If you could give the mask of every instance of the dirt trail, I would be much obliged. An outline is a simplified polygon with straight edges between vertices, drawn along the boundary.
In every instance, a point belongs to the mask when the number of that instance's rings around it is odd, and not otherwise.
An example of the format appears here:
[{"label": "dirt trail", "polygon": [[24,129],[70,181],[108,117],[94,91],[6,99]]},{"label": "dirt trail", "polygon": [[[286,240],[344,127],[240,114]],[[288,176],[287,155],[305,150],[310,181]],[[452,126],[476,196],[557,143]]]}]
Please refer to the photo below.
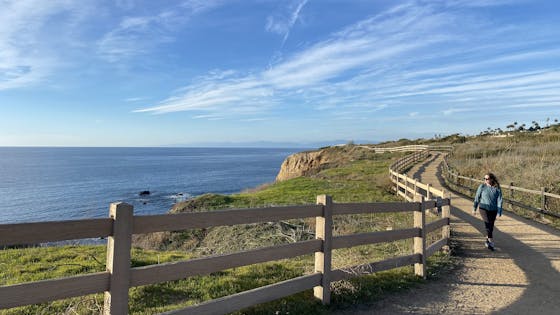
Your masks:
[{"label": "dirt trail", "polygon": [[[425,283],[409,290],[389,296],[371,305],[359,305],[352,309],[336,313],[339,314],[522,314],[560,314],[560,232],[544,225],[530,221],[505,211],[503,216],[497,219],[494,235],[496,249],[493,253],[484,247],[483,223],[478,215],[472,216],[472,201],[451,193],[452,205],[451,210],[452,238],[459,244],[457,254],[460,264],[457,270],[436,280]],[[425,183],[430,183],[441,190],[441,157],[437,155],[411,170],[409,174]]]}]

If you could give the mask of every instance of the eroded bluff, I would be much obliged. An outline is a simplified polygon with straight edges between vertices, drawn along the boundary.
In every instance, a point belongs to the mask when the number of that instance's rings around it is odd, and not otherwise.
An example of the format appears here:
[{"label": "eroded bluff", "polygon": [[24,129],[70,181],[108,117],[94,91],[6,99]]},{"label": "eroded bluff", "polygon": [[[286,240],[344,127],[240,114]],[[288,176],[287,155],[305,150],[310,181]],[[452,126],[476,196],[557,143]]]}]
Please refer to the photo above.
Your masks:
[{"label": "eroded bluff", "polygon": [[301,176],[307,176],[315,174],[322,170],[355,160],[364,159],[375,153],[374,151],[365,146],[336,146],[334,147],[329,147],[317,150],[318,151],[311,151],[296,153],[287,157],[282,164],[279,173],[277,174],[276,181],[282,181]]}]

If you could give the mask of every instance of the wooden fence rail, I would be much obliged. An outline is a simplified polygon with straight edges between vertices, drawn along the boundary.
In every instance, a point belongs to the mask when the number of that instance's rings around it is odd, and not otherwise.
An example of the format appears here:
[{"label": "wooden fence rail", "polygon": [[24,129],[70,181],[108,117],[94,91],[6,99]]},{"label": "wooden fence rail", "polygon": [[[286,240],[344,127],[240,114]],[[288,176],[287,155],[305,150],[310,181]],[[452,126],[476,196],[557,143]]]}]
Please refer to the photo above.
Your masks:
[{"label": "wooden fence rail", "polygon": [[[4,286],[0,286],[0,309],[47,302],[72,297],[104,292],[104,314],[128,314],[128,290],[132,287],[182,279],[198,275],[203,275],[227,269],[310,254],[315,254],[315,273],[213,300],[183,309],[169,312],[164,314],[223,314],[311,289],[316,297],[326,304],[330,303],[330,292],[331,282],[413,264],[416,276],[426,277],[426,258],[433,254],[449,243],[449,198],[444,198],[444,192],[415,181],[412,198],[416,202],[394,203],[334,203],[329,195],[318,196],[316,205],[227,210],[202,213],[189,213],[143,216],[134,216],[132,206],[124,203],[114,203],[110,205],[110,218],[98,219],[0,225],[0,246],[29,244],[95,237],[108,237],[106,271],[97,273]],[[316,239],[222,255],[218,255],[182,261],[132,268],[130,255],[132,235],[146,233],[283,220],[316,217]],[[334,215],[381,213],[387,212],[410,212],[414,214],[414,226],[405,229],[336,236],[332,236],[332,221]],[[414,239],[414,251],[410,254],[368,264],[333,270],[331,266],[332,250],[411,238]],[[397,182],[397,191],[404,189],[405,198],[410,199],[410,179],[396,171],[427,156],[423,153],[397,162],[391,172],[391,178]],[[426,211],[437,208],[442,215],[439,220],[426,224]],[[438,229],[442,230],[440,239],[431,244],[427,244],[426,235]],[[427,198],[418,198],[420,189],[427,190]],[[439,197],[433,201],[428,196]]]},{"label": "wooden fence rail", "polygon": [[389,147],[375,147],[371,148],[376,151],[375,152],[379,153],[390,152],[410,152],[427,151],[425,150],[432,151],[448,151],[452,150],[452,146],[446,145],[405,145],[407,146]]},{"label": "wooden fence rail", "polygon": [[[557,218],[560,218],[560,209],[549,209],[550,200],[556,200],[555,204],[560,204],[560,195],[551,193],[545,191],[544,187],[541,187],[541,190],[534,190],[516,186],[515,187],[512,182],[510,185],[500,185],[502,189],[504,203],[531,211]],[[443,174],[448,183],[454,185],[459,188],[466,189],[473,198],[477,188],[477,186],[485,182],[482,180],[460,175],[459,172],[452,168],[449,164],[446,156],[445,155],[443,166]],[[529,205],[525,203],[515,200],[516,193],[513,192],[519,192],[534,196],[537,200],[538,206]],[[509,197],[506,193],[509,192]]]},{"label": "wooden fence rail", "polygon": [[[353,203],[343,204],[333,203],[328,196],[318,196],[320,205],[268,208],[256,213],[253,209],[244,209],[204,213],[172,214],[162,216],[131,216],[132,206],[122,203],[111,204],[112,219],[101,219],[0,225],[0,239],[3,245],[15,245],[21,243],[20,238],[25,244],[86,237],[108,236],[107,271],[71,277],[25,283],[0,287],[0,308],[9,308],[96,293],[105,292],[105,314],[126,314],[128,305],[128,289],[132,287],[176,280],[232,268],[315,253],[315,274],[309,275],[200,304],[171,314],[187,314],[225,313],[279,298],[315,287],[315,296],[327,304],[330,297],[330,282],[362,275],[367,269],[369,273],[414,264],[420,267],[416,272],[419,276],[425,276],[425,258],[447,244],[449,235],[444,233],[441,239],[433,244],[417,247],[414,254],[345,269],[330,270],[331,250],[410,238],[420,238],[430,231],[448,226],[450,217],[444,215],[441,219],[426,225],[422,215],[415,216],[415,228],[365,233],[352,235],[332,236],[332,216],[365,213],[404,212],[422,213],[429,209],[449,205],[449,200],[444,200],[439,204],[433,201],[402,203]],[[316,234],[318,239],[240,252],[169,263],[130,268],[130,251],[131,235],[140,232],[170,230],[207,226],[242,224],[313,216],[317,219]],[[147,223],[151,217],[155,219],[150,227]],[[209,217],[217,221],[208,221]]]},{"label": "wooden fence rail", "polygon": [[[413,179],[407,178],[401,173],[418,161],[423,159],[432,151],[452,152],[453,147],[445,145],[436,146],[432,145],[409,145],[407,146],[380,148],[374,148],[375,151],[380,153],[387,152],[397,152],[412,151],[414,153],[398,160],[390,167],[390,175],[392,180],[396,185],[397,194],[409,201],[413,201],[416,195],[415,190],[420,189],[426,193],[425,198],[430,199],[433,188],[421,183],[414,183]],[[516,186],[511,183],[508,185],[501,185],[504,196],[503,200],[507,204],[552,217],[560,218],[560,209],[556,208],[550,205],[560,205],[560,195],[546,192],[544,186],[539,190],[529,189]],[[472,197],[476,191],[476,187],[484,181],[481,179],[476,179],[461,175],[448,164],[447,153],[444,157],[443,170],[444,176],[447,182],[459,188],[467,190]],[[526,203],[515,200],[515,192],[524,193],[534,196],[537,201],[537,205],[530,205]],[[437,196],[443,196],[443,192],[436,193]],[[509,191],[509,195],[504,193]]]}]

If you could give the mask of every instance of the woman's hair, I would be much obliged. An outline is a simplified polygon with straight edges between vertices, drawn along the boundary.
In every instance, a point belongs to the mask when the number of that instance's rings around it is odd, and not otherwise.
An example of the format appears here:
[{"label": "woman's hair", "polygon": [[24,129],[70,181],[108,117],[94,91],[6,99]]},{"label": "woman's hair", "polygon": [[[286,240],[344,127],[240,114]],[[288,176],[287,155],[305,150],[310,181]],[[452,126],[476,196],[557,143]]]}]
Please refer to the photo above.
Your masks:
[{"label": "woman's hair", "polygon": [[490,179],[490,183],[492,186],[496,186],[496,187],[500,188],[500,186],[499,182],[497,178],[493,173],[490,172],[486,174]]}]

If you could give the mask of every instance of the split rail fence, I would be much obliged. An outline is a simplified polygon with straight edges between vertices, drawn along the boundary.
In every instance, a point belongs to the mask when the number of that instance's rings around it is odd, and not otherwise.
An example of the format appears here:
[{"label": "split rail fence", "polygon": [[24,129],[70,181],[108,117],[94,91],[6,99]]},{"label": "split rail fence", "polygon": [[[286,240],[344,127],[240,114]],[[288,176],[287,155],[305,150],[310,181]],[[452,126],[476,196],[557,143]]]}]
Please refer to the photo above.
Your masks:
[{"label": "split rail fence", "polygon": [[[445,152],[442,170],[448,185],[454,190],[465,192],[473,198],[479,184],[484,183],[483,179],[476,179],[471,177],[463,176],[449,165],[448,160],[448,153],[452,152],[453,147],[444,145],[435,146],[433,145],[409,145],[407,146],[380,148],[373,148],[377,153],[412,151],[414,153],[400,159],[391,166],[391,178],[396,184],[397,193],[408,201],[413,201],[417,190],[424,191],[424,197],[431,200],[433,192],[433,187],[415,181],[411,178],[407,178],[402,172],[415,163],[426,158],[431,151],[436,151]],[[551,193],[546,191],[544,186],[540,190],[536,190],[515,186],[513,182],[508,185],[501,185],[504,203],[506,203],[513,207],[516,207],[556,218],[560,218],[560,195]]]},{"label": "split rail fence", "polygon": [[[416,198],[416,202],[370,203],[335,203],[330,196],[322,195],[317,197],[317,204],[313,205],[241,209],[206,212],[140,216],[133,216],[133,206],[125,203],[114,203],[110,205],[109,218],[13,224],[0,225],[0,247],[21,244],[34,244],[76,239],[108,237],[106,271],[70,277],[17,284],[0,287],[0,309],[9,308],[104,292],[104,314],[127,314],[129,288],[153,284],[221,271],[227,269],[310,254],[315,254],[315,273],[209,301],[165,314],[223,314],[277,299],[310,289],[314,289],[314,296],[326,304],[330,303],[330,282],[342,280],[409,265],[414,265],[415,275],[426,277],[426,259],[448,244],[450,235],[450,200],[440,191],[428,187],[428,195],[424,198]],[[316,239],[216,256],[131,268],[131,239],[133,234],[172,231],[303,218],[316,217]],[[414,226],[404,229],[337,236],[332,235],[332,216],[387,212],[412,212],[414,217]],[[411,254],[343,269],[331,269],[332,251],[336,249],[407,239],[413,238],[414,246]],[[432,209],[441,209],[441,218],[426,224],[426,212]],[[427,244],[426,234],[441,229],[441,238],[431,244]],[[392,178],[397,178],[397,186],[410,181],[391,169]],[[430,200],[430,195],[440,197],[436,200]]]},{"label": "split rail fence", "polygon": [[406,175],[405,172],[416,163],[423,161],[430,157],[432,151],[443,151],[447,152],[451,150],[452,146],[409,145],[411,146],[406,146],[390,148],[385,148],[386,152],[412,151],[413,153],[399,159],[390,166],[389,174],[392,181],[395,185],[395,189],[396,193],[408,201],[423,200],[421,199],[429,200],[434,199],[438,200],[446,197],[449,194],[444,190],[435,189],[431,184],[425,184],[413,178]]},{"label": "split rail fence", "polygon": [[[560,195],[546,192],[544,186],[539,190],[533,190],[515,186],[513,182],[508,185],[500,185],[502,190],[503,198],[504,203],[527,210],[556,218],[560,218]],[[460,175],[460,173],[452,168],[449,164],[445,155],[443,166],[443,173],[449,185],[454,185],[454,189],[466,191],[469,195],[474,197],[475,192],[480,184],[485,182],[481,179],[476,179],[469,177]]]}]

